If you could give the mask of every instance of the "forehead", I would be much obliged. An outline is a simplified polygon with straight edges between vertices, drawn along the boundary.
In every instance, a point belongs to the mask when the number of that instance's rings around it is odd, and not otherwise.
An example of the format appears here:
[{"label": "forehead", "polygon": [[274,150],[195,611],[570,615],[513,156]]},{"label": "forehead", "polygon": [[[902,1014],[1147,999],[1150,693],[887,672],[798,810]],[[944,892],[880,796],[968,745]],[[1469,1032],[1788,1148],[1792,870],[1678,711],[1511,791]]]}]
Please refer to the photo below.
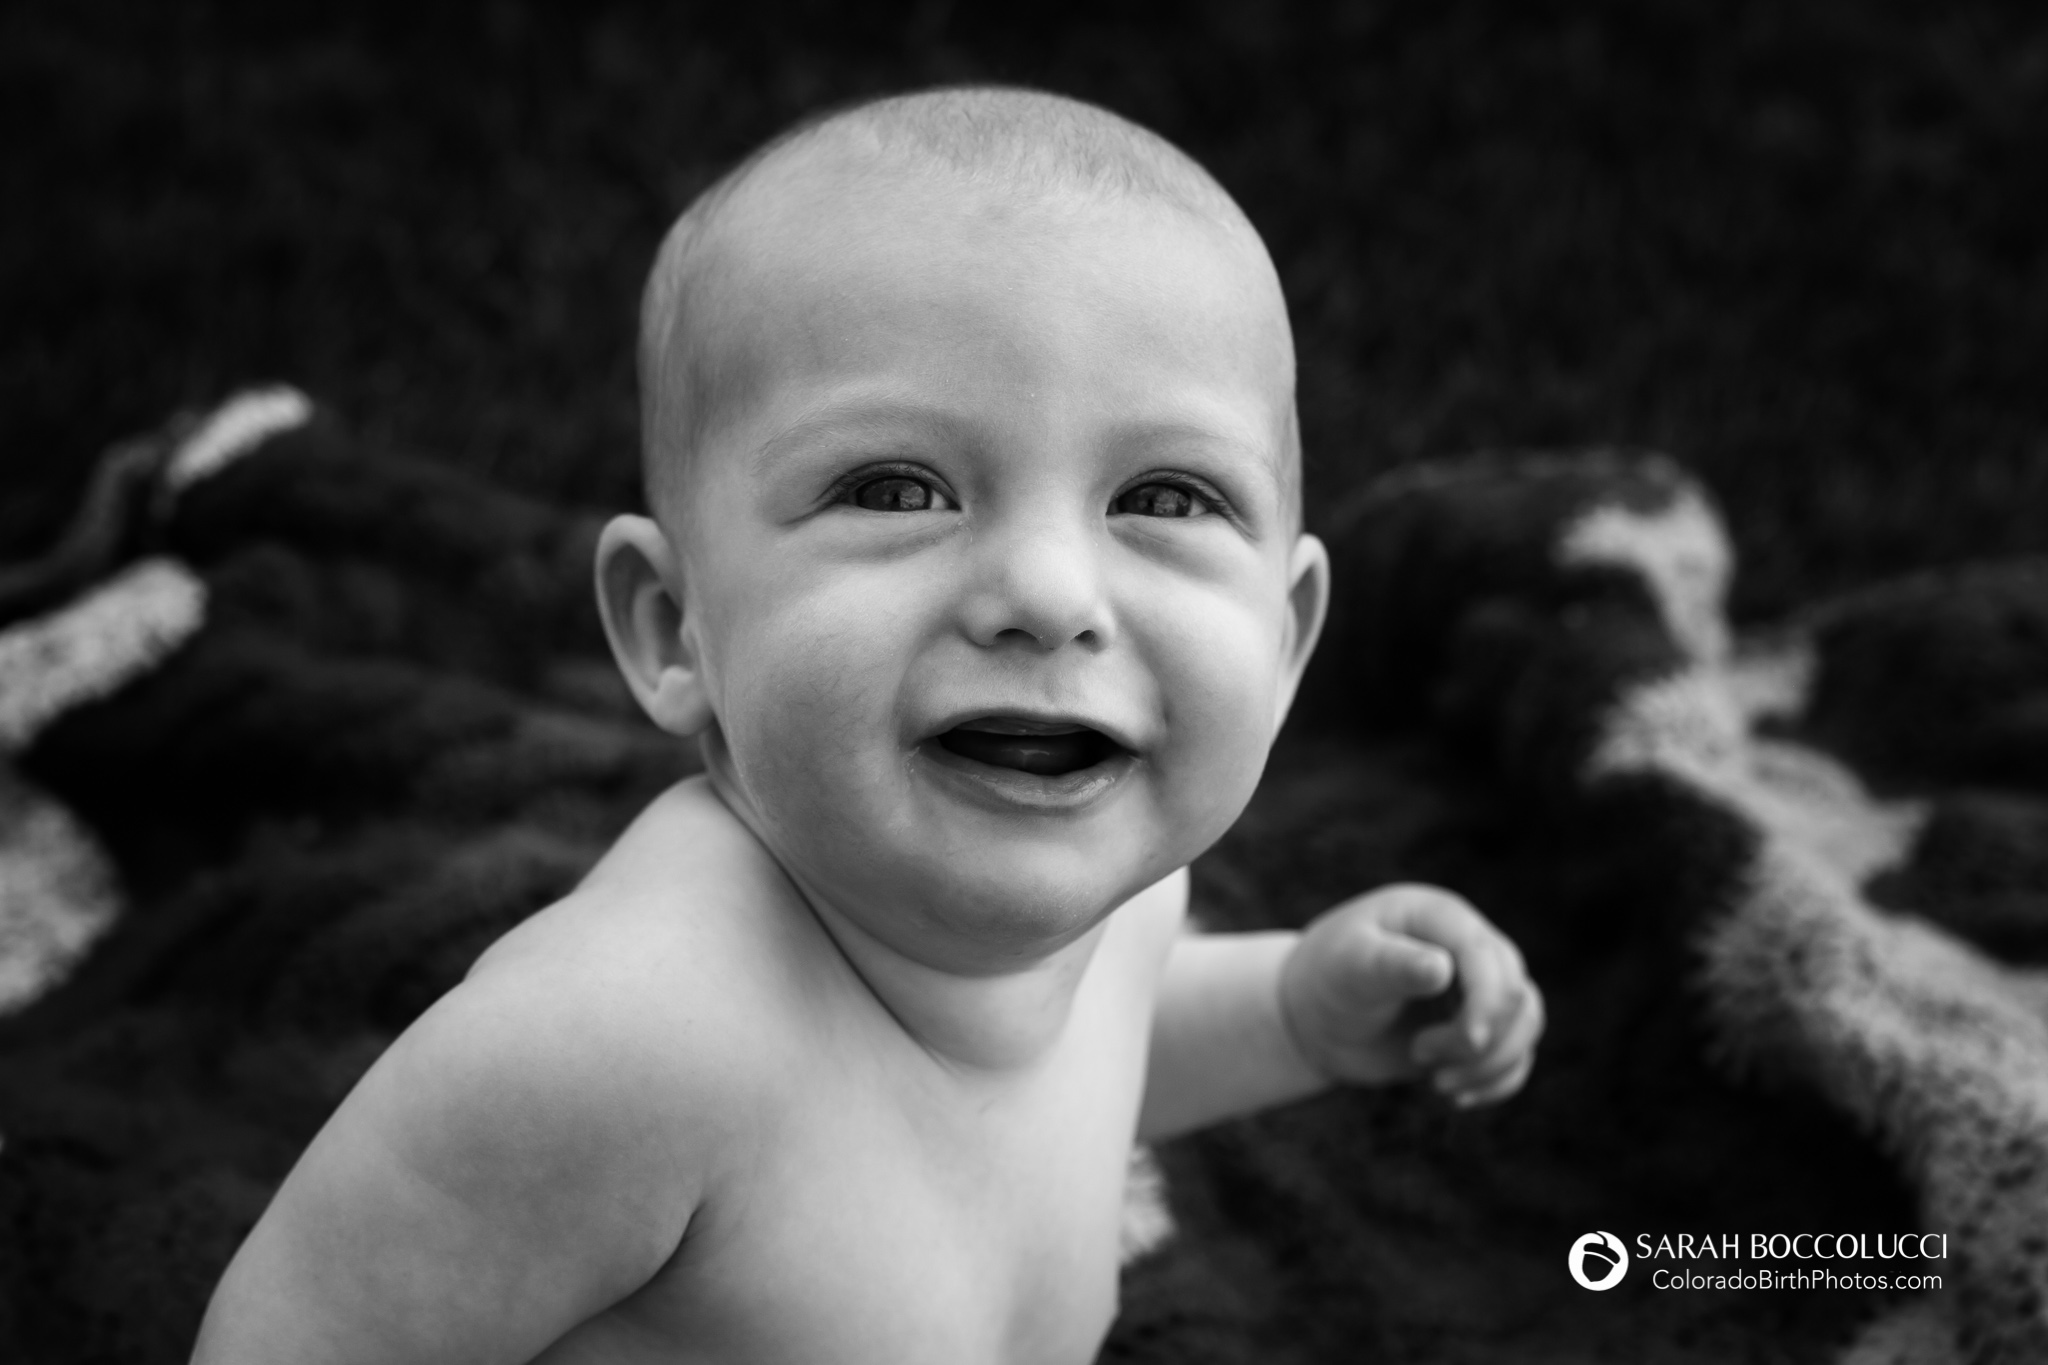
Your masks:
[{"label": "forehead", "polygon": [[1248,226],[1220,222],[1156,200],[1056,186],[1019,187],[813,149],[761,172],[731,203],[707,249],[715,257],[697,313],[706,344],[726,353],[720,368],[739,380],[732,397],[757,401],[792,387],[827,388],[865,381],[933,390],[896,396],[971,405],[978,396],[1033,394],[1042,404],[1085,398],[1114,409],[1124,425],[1145,417],[1165,426],[1237,425],[1279,454],[1292,401],[1293,356],[1284,307],[1270,263]]}]

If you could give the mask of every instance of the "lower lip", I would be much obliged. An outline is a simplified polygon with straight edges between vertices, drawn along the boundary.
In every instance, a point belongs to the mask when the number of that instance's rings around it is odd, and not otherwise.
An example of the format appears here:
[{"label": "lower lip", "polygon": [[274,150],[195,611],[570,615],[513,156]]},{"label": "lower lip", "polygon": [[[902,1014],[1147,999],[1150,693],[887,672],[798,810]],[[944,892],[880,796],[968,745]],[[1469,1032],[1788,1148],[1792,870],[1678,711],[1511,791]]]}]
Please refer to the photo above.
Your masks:
[{"label": "lower lip", "polygon": [[939,781],[981,805],[1007,812],[1021,811],[1059,813],[1082,810],[1100,801],[1136,767],[1136,757],[1122,752],[1089,767],[1058,775],[1041,775],[986,764],[957,755],[933,740],[919,744],[914,753]]}]

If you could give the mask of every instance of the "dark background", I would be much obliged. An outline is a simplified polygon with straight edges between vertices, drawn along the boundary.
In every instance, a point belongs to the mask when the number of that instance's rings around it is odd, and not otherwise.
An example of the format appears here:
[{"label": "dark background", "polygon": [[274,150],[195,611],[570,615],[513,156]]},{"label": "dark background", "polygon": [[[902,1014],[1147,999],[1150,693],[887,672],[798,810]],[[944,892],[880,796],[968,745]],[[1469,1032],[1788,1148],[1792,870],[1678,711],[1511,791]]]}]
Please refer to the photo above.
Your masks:
[{"label": "dark background", "polygon": [[1744,555],[1738,610],[1753,619],[1822,590],[1915,566],[2048,547],[2048,271],[2048,23],[2034,6],[1975,3],[1414,3],[1102,5],[670,4],[138,4],[72,0],[10,7],[0,22],[0,92],[11,148],[0,164],[0,548],[19,555],[50,535],[103,444],[256,379],[297,382],[378,444],[445,457],[550,499],[611,508],[634,498],[631,344],[637,289],[659,233],[694,193],[754,143],[818,104],[930,82],[993,79],[1037,84],[1101,102],[1165,133],[1210,166],[1265,233],[1286,285],[1298,337],[1312,520],[1372,469],[1484,447],[1622,442],[1663,447],[1698,469],[1724,501]]}]

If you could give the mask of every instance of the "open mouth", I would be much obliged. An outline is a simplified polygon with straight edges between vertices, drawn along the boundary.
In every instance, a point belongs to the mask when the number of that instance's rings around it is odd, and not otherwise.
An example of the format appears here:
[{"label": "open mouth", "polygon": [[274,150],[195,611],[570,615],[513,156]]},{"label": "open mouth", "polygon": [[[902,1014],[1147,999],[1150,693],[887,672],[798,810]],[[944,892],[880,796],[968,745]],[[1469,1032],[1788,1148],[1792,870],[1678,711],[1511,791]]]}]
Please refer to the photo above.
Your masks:
[{"label": "open mouth", "polygon": [[1123,748],[1101,732],[1078,724],[1039,721],[1018,717],[990,716],[967,721],[937,736],[937,743],[951,754],[983,764],[1038,776],[1055,777],[1087,769],[1124,753]]}]

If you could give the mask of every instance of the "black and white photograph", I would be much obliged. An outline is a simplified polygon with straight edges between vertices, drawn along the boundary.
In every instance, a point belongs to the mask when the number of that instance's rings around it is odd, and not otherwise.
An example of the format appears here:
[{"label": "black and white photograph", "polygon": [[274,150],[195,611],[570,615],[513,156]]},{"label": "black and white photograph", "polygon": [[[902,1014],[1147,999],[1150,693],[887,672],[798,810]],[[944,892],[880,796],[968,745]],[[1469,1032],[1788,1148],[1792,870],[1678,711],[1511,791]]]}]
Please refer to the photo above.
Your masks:
[{"label": "black and white photograph", "polygon": [[0,1363],[59,1365],[2040,1365],[2048,1361],[2048,9],[1991,0],[1333,0],[1148,3],[27,0],[0,10],[0,98],[11,115],[0,231]]}]

